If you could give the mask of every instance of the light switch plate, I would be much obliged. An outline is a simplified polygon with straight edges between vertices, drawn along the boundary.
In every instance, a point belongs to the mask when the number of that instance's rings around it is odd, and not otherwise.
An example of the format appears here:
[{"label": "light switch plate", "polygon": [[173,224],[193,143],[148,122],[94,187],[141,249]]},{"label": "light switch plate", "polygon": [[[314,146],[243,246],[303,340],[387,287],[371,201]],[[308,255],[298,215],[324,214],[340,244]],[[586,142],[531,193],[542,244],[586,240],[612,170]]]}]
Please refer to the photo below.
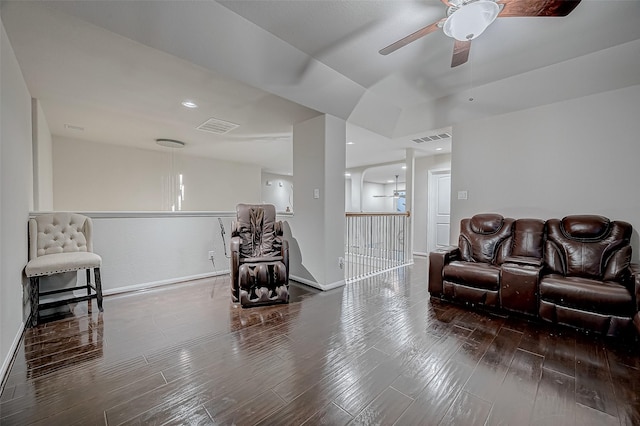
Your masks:
[{"label": "light switch plate", "polygon": [[468,191],[458,191],[458,200],[467,200],[468,198]]},{"label": "light switch plate", "polygon": [[313,198],[315,199],[319,199],[320,197],[320,190],[318,189],[314,189],[313,194]]}]

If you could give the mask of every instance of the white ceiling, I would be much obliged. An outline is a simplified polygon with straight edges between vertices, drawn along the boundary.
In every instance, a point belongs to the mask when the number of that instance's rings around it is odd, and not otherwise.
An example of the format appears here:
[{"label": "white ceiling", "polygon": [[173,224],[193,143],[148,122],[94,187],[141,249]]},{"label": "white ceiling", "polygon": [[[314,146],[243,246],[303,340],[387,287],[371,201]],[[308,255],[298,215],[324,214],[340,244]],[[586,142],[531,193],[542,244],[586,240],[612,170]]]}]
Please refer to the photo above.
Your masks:
[{"label": "white ceiling", "polygon": [[[418,156],[451,151],[451,143],[415,145],[413,138],[449,130],[458,122],[540,105],[640,83],[640,2],[623,0],[584,0],[567,18],[500,18],[473,42],[469,63],[450,69],[453,40],[438,31],[387,56],[378,55],[378,49],[446,15],[444,4],[438,0],[220,1],[122,1],[3,1],[2,19],[32,95],[42,103],[52,133],[91,141],[129,145],[144,149],[162,149],[152,142],[159,137],[186,141],[186,154],[259,164],[272,173],[291,173],[291,125],[324,112],[348,120],[347,139],[356,143],[347,147],[347,167],[403,161],[406,147],[416,148]],[[210,134],[194,129],[211,116],[241,125],[226,135]],[[196,111],[183,108],[179,102],[188,98],[201,105]],[[83,131],[65,129],[65,124],[83,127]]]}]

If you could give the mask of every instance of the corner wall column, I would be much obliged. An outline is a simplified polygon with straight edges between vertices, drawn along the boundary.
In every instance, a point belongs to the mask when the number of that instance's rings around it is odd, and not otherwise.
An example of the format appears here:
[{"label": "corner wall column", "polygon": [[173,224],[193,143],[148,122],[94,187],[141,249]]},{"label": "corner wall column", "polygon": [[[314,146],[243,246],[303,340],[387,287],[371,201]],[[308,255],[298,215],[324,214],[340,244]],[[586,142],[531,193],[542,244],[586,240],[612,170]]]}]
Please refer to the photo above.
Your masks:
[{"label": "corner wall column", "polygon": [[406,210],[411,213],[408,219],[410,228],[410,232],[408,234],[409,239],[408,243],[409,251],[412,260],[413,257],[414,225],[414,211],[413,207],[415,182],[415,149],[407,147],[405,156],[406,166],[405,182]]},{"label": "corner wall column", "polygon": [[344,285],[344,270],[339,261],[344,255],[345,193],[345,166],[346,124],[344,120],[328,115],[322,115],[294,125],[293,132],[293,148],[294,214],[285,226],[290,245],[290,275],[293,279],[324,290]]}]

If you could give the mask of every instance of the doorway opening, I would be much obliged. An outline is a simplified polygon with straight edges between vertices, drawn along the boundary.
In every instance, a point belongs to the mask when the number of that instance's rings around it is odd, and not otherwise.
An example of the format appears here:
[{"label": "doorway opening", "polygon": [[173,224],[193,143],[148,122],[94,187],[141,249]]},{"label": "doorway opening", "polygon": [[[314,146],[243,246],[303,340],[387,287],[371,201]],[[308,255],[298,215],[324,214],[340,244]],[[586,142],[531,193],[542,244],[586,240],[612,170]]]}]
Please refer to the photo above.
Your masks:
[{"label": "doorway opening", "polygon": [[451,173],[448,168],[447,170],[429,170],[428,175],[428,206],[427,229],[427,252],[430,252],[438,248],[450,245],[450,215],[451,193]]}]

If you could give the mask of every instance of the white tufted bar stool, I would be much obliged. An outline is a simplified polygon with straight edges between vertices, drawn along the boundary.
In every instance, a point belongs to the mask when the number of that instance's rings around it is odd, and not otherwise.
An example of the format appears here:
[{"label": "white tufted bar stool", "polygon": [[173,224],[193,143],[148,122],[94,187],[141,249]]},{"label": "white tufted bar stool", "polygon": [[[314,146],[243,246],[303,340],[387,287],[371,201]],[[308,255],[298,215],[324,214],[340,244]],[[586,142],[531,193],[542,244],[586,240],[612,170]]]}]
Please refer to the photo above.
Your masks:
[{"label": "white tufted bar stool", "polygon": [[[25,268],[25,274],[30,280],[31,326],[36,326],[39,321],[39,310],[59,306],[72,302],[86,301],[96,297],[99,310],[102,311],[102,293],[100,273],[101,257],[93,252],[92,237],[92,222],[90,218],[79,214],[64,212],[39,215],[29,219],[29,261]],[[39,277],[61,273],[81,270],[86,269],[86,286],[78,286],[44,292],[40,292],[39,285]],[[87,295],[71,297],[46,303],[40,303],[40,297],[87,288]],[[91,273],[92,269],[94,273],[94,284],[91,283]]]}]

